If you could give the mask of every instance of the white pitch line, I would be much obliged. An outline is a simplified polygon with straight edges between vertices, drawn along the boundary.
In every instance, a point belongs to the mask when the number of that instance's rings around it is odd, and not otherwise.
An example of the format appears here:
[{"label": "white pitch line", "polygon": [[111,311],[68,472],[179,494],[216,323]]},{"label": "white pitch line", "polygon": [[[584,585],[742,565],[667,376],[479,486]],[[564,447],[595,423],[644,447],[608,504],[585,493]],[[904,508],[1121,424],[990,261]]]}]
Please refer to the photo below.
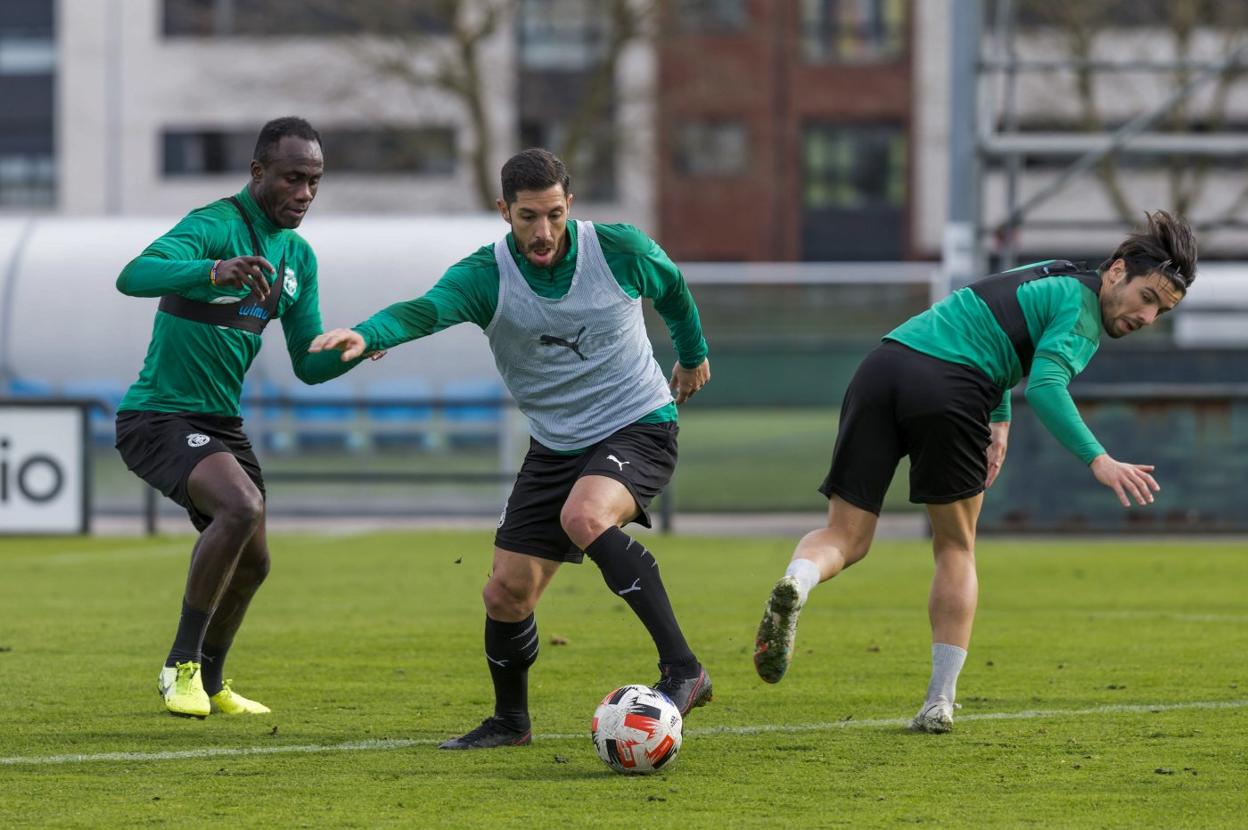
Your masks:
[{"label": "white pitch line", "polygon": [[[378,739],[330,744],[260,746],[231,748],[227,747],[145,753],[120,752],[42,756],[19,756],[0,758],[0,766],[26,766],[105,762],[134,762],[184,760],[261,755],[390,750],[439,744],[444,739]],[[1186,710],[1240,709],[1248,707],[1248,700],[1231,700],[1162,704],[1114,704],[1080,709],[1024,711],[958,715],[957,721],[1019,720],[1109,714],[1139,714]],[[743,735],[832,731],[847,729],[900,727],[908,724],[908,719],[887,718],[785,725],[725,726],[691,730],[686,734],[696,737],[716,735]],[[587,731],[573,734],[544,734],[539,737],[548,740],[566,740],[586,737]]]}]

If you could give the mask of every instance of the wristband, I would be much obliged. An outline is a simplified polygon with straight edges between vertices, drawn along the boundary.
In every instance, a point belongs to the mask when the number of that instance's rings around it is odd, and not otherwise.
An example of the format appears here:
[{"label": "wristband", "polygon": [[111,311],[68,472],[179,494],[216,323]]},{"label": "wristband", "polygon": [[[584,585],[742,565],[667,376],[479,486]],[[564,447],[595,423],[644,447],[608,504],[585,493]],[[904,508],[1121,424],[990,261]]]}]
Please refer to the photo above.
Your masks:
[{"label": "wristband", "polygon": [[218,268],[222,260],[215,260],[210,270],[210,282],[213,287],[217,287],[217,274]]}]

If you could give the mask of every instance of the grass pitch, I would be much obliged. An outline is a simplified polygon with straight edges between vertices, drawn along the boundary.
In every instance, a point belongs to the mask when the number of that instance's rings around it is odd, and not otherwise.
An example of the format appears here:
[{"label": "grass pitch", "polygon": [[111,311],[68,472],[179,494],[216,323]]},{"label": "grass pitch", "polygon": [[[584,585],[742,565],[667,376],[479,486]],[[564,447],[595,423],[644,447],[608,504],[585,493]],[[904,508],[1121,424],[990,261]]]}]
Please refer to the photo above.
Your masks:
[{"label": "grass pitch", "polygon": [[950,736],[913,735],[901,726],[920,704],[929,667],[926,598],[931,556],[923,543],[880,543],[863,563],[816,591],[803,614],[796,661],[784,682],[771,688],[754,677],[750,659],[753,632],[767,592],[786,562],[794,540],[649,538],[688,636],[715,680],[716,701],[688,717],[683,752],[670,770],[649,778],[616,776],[596,758],[587,734],[590,716],[602,695],[619,684],[656,680],[653,654],[643,630],[590,564],[562,569],[538,610],[543,652],[530,677],[536,741],[528,748],[466,753],[439,753],[435,743],[475,725],[489,710],[491,695],[481,649],[480,589],[489,566],[488,533],[273,538],[274,569],[238,639],[227,673],[241,692],[272,705],[272,717],[191,721],[166,716],[155,692],[155,677],[176,623],[189,538],[0,540],[0,825],[23,826],[412,827],[879,827],[916,824],[979,827],[1242,827],[1248,812],[1248,608],[1248,546],[1241,542],[1182,541],[980,542],[981,603],[976,635],[959,687],[960,721]]}]

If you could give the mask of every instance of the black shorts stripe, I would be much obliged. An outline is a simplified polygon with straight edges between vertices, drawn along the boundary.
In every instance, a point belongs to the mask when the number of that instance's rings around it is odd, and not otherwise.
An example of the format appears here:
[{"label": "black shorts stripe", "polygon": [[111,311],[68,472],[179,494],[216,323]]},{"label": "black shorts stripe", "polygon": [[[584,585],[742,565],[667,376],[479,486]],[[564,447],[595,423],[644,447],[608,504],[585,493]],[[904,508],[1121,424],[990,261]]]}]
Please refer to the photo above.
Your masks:
[{"label": "black shorts stripe", "polygon": [[863,360],[847,389],[840,416],[840,425],[830,471],[819,489],[826,496],[837,495],[852,504],[878,515],[901,457],[910,456],[910,500],[915,503],[940,504],[966,499],[982,491],[987,471],[986,452],[990,439],[989,418],[1004,393],[986,375],[972,367],[940,360],[893,341],[886,341]]},{"label": "black shorts stripe", "polygon": [[123,411],[118,414],[116,424],[116,447],[128,469],[186,510],[195,528],[202,533],[212,518],[199,512],[190,499],[187,484],[194,467],[207,456],[221,452],[230,452],[264,496],[265,490],[261,468],[248,438],[243,431],[241,418],[187,413],[167,413],[144,411]]},{"label": "black shorts stripe", "polygon": [[623,428],[579,455],[565,455],[552,450],[533,439],[501,517],[494,544],[502,549],[562,562],[580,563],[584,553],[573,544],[562,527],[560,518],[564,504],[576,482],[585,475],[601,475],[620,481],[631,493],[640,511],[635,521],[646,527],[652,526],[647,507],[672,478],[677,458],[677,423],[633,424]]}]

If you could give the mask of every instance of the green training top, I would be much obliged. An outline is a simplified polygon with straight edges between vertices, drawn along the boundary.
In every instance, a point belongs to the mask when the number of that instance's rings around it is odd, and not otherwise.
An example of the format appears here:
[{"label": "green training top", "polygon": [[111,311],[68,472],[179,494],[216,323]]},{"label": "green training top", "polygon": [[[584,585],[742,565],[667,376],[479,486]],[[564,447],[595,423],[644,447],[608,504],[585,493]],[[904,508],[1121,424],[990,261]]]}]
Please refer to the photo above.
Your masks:
[{"label": "green training top", "polygon": [[[247,331],[192,321],[157,310],[152,336],[142,370],[119,406],[119,411],[132,410],[238,416],[243,377],[261,348],[262,336]],[[172,293],[200,302],[220,302],[221,298],[245,298],[250,290],[214,287],[209,280],[213,261],[254,254],[251,238],[241,216],[230,201],[221,200],[190,212],[170,231],[155,241],[125,267],[116,281],[118,290],[131,297],[157,297]],[[295,374],[304,383],[320,383],[342,374],[358,362],[342,362],[340,352],[307,353],[308,345],[323,330],[318,299],[316,257],[307,242],[291,230],[279,228],[266,216],[245,187],[236,195],[254,226],[264,256],[277,269],[285,256],[286,273],[272,275],[273,290],[281,291],[275,316],[280,317]]]},{"label": "green training top", "polygon": [[[1036,352],[1026,391],[1027,400],[1043,424],[1060,443],[1087,464],[1105,452],[1081,418],[1067,388],[1073,376],[1084,370],[1099,346],[1102,328],[1098,295],[1075,278],[1056,276],[1024,282],[1016,292]],[[1011,343],[984,301],[969,287],[957,291],[890,332],[885,337],[942,360],[978,368],[1001,389],[1009,390],[1021,381],[1022,367]],[[1010,421],[1010,401],[1008,390],[990,419],[995,422]],[[1019,267],[1030,268],[1050,260]]]},{"label": "green training top", "polygon": [[[489,244],[452,266],[428,292],[416,299],[391,305],[353,328],[364,337],[369,350],[383,350],[437,332],[459,323],[472,322],[484,331],[496,313],[499,290],[499,274],[493,244]],[[695,368],[706,359],[708,351],[697,308],[680,271],[658,244],[630,224],[594,224],[608,268],[622,289],[632,298],[648,297],[666,323],[682,367]],[[577,261],[577,223],[568,221],[569,251],[549,269],[536,267],[516,251],[513,234],[507,236],[509,250],[527,284],[540,297],[557,300],[569,292]],[[640,419],[640,423],[658,423],[678,420],[675,403],[670,403]]]}]

